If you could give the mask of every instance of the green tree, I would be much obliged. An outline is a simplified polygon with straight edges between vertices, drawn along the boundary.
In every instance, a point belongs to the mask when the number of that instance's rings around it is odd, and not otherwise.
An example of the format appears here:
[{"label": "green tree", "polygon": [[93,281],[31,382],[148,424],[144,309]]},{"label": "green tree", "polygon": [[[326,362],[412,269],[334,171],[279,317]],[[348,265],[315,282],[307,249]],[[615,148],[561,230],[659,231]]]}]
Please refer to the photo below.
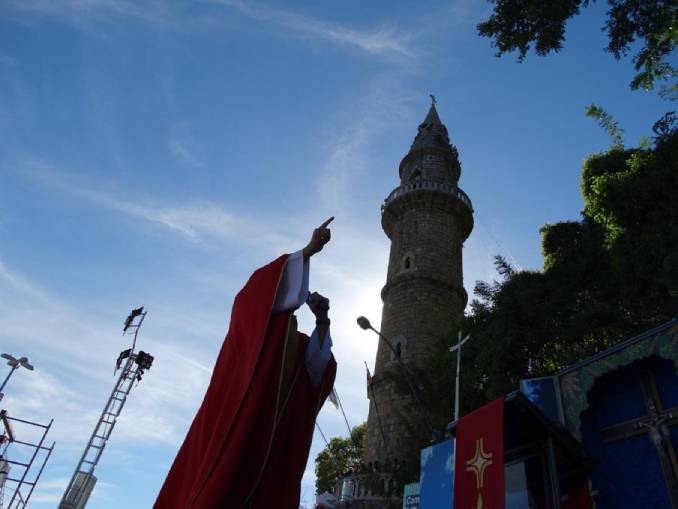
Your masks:
[{"label": "green tree", "polygon": [[[632,88],[652,89],[656,83],[667,82],[662,88],[660,93],[668,98],[678,98],[678,71],[667,60],[678,44],[678,4],[673,0],[608,0],[609,8],[604,29],[608,36],[608,45],[606,49],[618,59],[627,55],[632,49],[638,49],[633,58],[634,67],[637,73],[631,83]],[[595,0],[562,0],[556,1],[534,0],[490,0],[494,5],[493,13],[488,20],[478,25],[479,34],[490,38],[497,49],[497,56],[514,51],[519,51],[519,62],[524,59],[533,44],[537,55],[544,55],[561,50],[565,39],[566,22]]]},{"label": "green tree", "polygon": [[621,339],[676,316],[678,308],[678,199],[678,131],[673,127],[675,116],[668,113],[654,128],[656,136],[654,146],[648,149],[624,149],[618,146],[588,158],[583,167],[581,185],[585,205],[581,220],[546,225],[541,229],[543,270],[515,272],[500,256],[496,261],[500,279],[491,283],[477,282],[470,313],[461,326],[474,337],[464,349],[464,407],[473,407],[516,388],[520,378],[546,375],[585,356],[607,347]]},{"label": "green tree", "polygon": [[592,103],[586,107],[586,115],[591,118],[595,119],[598,123],[610,136],[612,140],[614,148],[619,148],[623,149],[624,145],[624,136],[623,138],[624,131],[619,126],[618,122],[606,111],[600,106]]},{"label": "green tree", "polygon": [[357,470],[362,462],[365,436],[367,428],[367,423],[365,422],[352,428],[352,437],[347,438],[339,437],[335,437],[330,440],[328,444],[317,456],[315,460],[316,488],[317,493],[333,492],[336,484],[343,474],[350,469]]}]

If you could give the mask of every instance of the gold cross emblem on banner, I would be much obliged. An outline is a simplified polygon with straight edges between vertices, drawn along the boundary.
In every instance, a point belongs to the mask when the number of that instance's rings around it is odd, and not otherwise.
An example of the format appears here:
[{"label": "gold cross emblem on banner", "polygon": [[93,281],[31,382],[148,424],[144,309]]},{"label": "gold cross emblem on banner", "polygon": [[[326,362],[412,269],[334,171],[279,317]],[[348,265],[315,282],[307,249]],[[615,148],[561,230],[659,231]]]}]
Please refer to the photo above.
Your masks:
[{"label": "gold cross emblem on banner", "polygon": [[492,453],[488,453],[484,451],[483,442],[483,438],[479,438],[476,442],[475,456],[466,462],[466,471],[470,471],[476,474],[476,481],[477,489],[483,488],[484,484],[484,474],[487,467],[492,464]]}]

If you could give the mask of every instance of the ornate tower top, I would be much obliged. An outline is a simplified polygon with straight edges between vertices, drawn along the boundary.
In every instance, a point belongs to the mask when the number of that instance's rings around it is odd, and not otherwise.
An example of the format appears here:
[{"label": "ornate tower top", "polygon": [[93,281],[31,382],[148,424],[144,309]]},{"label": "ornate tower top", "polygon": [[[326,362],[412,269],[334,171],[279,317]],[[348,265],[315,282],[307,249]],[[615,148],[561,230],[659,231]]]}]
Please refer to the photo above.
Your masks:
[{"label": "ornate tower top", "polygon": [[[420,174],[427,180],[438,182],[445,182],[451,185],[456,185],[461,173],[461,166],[457,149],[450,142],[447,128],[442,122],[437,112],[435,96],[431,95],[432,102],[429,110],[424,120],[418,127],[418,131],[408,153],[400,163],[399,172],[401,184],[405,184]],[[425,167],[430,165],[423,162],[432,158],[445,160],[433,172],[425,171]],[[424,177],[424,173],[429,174]]]},{"label": "ornate tower top", "polygon": [[431,94],[432,104],[425,119],[418,127],[418,133],[411,147],[410,151],[426,148],[435,148],[450,149],[450,142],[446,126],[441,122],[435,106],[436,102],[435,97]]}]

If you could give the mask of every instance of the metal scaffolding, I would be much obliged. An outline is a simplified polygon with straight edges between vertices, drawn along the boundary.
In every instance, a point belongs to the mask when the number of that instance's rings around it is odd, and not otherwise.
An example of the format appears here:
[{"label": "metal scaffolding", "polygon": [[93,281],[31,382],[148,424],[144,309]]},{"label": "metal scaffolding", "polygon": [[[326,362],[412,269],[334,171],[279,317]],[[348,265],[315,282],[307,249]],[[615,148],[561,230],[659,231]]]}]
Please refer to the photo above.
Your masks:
[{"label": "metal scaffolding", "polygon": [[[24,509],[29,501],[55,446],[54,441],[50,447],[45,445],[45,440],[54,420],[52,420],[46,425],[35,422],[8,416],[7,410],[0,410],[0,422],[4,428],[1,436],[0,447],[0,509]],[[20,440],[16,436],[14,427],[17,423],[19,427],[27,426],[40,428],[42,432],[37,443]],[[25,453],[15,452],[16,447],[12,448],[12,458],[18,459],[10,459],[10,446],[15,444],[22,447]],[[33,466],[39,464],[38,472],[32,477]],[[14,478],[9,475],[13,467],[18,472]],[[8,505],[4,504],[5,498],[9,498]],[[13,489],[9,490],[10,484]]]},{"label": "metal scaffolding", "polygon": [[[64,494],[59,505],[59,509],[83,509],[86,505],[97,481],[94,472],[134,384],[135,380],[139,383],[145,370],[150,369],[154,357],[143,351],[135,352],[137,337],[146,314],[142,307],[132,311],[125,322],[123,334],[130,330],[134,333],[132,348],[122,351],[118,357],[115,370],[123,368],[102,412]],[[135,323],[137,316],[139,320]]]}]

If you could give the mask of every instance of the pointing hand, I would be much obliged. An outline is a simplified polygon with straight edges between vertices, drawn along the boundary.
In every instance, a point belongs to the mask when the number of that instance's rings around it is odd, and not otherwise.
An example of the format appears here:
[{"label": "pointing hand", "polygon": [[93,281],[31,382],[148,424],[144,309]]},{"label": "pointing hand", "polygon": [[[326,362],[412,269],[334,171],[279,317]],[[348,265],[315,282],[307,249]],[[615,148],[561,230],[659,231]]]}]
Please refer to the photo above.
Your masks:
[{"label": "pointing hand", "polygon": [[323,249],[323,247],[331,240],[331,232],[328,226],[334,220],[334,216],[332,216],[317,228],[313,232],[312,236],[307,246],[303,250],[304,259],[312,256]]}]

